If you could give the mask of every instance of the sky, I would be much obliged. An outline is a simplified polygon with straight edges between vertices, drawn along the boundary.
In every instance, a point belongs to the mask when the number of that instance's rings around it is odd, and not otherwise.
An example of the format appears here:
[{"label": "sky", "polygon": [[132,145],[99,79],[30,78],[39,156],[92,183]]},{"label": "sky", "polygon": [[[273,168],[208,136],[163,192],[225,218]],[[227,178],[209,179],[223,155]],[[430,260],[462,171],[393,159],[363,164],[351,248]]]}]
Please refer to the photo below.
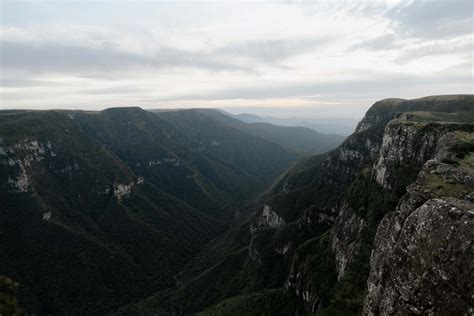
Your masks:
[{"label": "sky", "polygon": [[269,1],[211,1],[205,2],[187,1],[1,1],[0,40],[1,90],[0,109],[47,109],[54,108],[98,110],[115,106],[140,106],[144,108],[176,108],[203,107],[235,109],[264,108],[284,108],[293,113],[319,112],[331,115],[358,116],[377,100],[391,97],[410,98],[442,94],[474,94],[473,78],[474,26],[473,1],[442,0],[432,1]]}]

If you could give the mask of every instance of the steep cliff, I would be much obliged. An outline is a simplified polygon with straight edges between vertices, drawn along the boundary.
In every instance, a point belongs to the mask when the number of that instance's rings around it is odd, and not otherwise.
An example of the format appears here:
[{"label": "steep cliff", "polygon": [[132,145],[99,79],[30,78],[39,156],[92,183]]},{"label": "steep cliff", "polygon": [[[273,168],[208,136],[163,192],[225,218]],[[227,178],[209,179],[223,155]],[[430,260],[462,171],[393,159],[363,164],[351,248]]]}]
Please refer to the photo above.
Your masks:
[{"label": "steep cliff", "polygon": [[[384,125],[383,136],[372,143],[371,162],[363,167],[345,192],[339,203],[338,216],[331,230],[332,244],[337,279],[330,305],[322,310],[321,300],[310,301],[310,313],[348,314],[361,312],[361,304],[366,294],[366,281],[369,274],[369,288],[364,313],[376,315],[393,313],[402,315],[431,311],[435,314],[456,313],[467,313],[469,306],[469,295],[473,293],[472,278],[468,278],[472,270],[472,215],[472,179],[473,123],[474,99],[468,97],[470,104],[455,102],[465,99],[451,96],[408,101],[388,100],[374,106],[359,126],[356,134]],[[442,266],[437,265],[439,247],[445,247],[448,253],[454,248]],[[457,211],[455,221],[445,213],[455,206]],[[392,112],[381,115],[378,107],[389,108]],[[413,193],[415,189],[425,194],[424,198]],[[440,281],[429,274],[442,274]],[[308,296],[319,298],[321,291]],[[412,221],[404,222],[413,211]],[[369,262],[369,256],[374,247],[374,251]],[[441,165],[439,169],[433,169],[435,165]],[[302,299],[307,301],[308,293]],[[412,263],[406,258],[414,258]],[[449,230],[456,230],[457,234]]]},{"label": "steep cliff", "polygon": [[[364,313],[370,315],[383,315],[394,314],[398,315],[417,314],[444,315],[448,314],[462,315],[472,311],[472,295],[474,291],[474,281],[472,277],[474,270],[474,254],[473,250],[474,230],[474,173],[473,154],[465,149],[467,147],[472,151],[474,135],[471,128],[469,133],[462,131],[446,132],[438,138],[437,149],[432,159],[425,163],[415,182],[409,186],[407,194],[403,196],[395,211],[387,215],[380,224],[374,242],[374,251],[371,257],[371,268],[368,284],[368,294],[365,300]],[[465,148],[461,152],[456,152],[458,148]]]},{"label": "steep cliff", "polygon": [[[457,313],[468,313],[470,296],[474,293],[472,276],[473,188],[473,121],[474,101],[472,97],[456,97],[448,96],[409,101],[397,100],[386,100],[374,105],[351,138],[360,138],[362,133],[383,127],[383,134],[370,140],[370,149],[366,154],[367,163],[355,164],[346,173],[357,174],[338,202],[337,217],[330,231],[333,256],[337,281],[332,289],[333,293],[330,302],[324,302],[324,288],[318,284],[328,282],[327,276],[311,278],[313,269],[307,264],[294,264],[298,269],[289,276],[290,284],[305,305],[308,314],[350,314],[362,312],[362,303],[365,299],[364,313],[372,315],[405,314],[429,312],[436,314]],[[349,156],[354,163],[361,161],[360,152],[345,150],[344,145],[338,148],[345,153],[339,156],[338,162]],[[302,261],[297,250],[297,261]],[[367,298],[366,283],[369,275]],[[389,112],[380,111],[389,108]]]},{"label": "steep cliff", "polygon": [[[365,301],[364,312],[369,315],[383,315],[394,314],[398,315],[417,314],[444,315],[460,315],[467,314],[470,308],[470,295],[474,292],[472,243],[474,236],[474,206],[472,196],[474,185],[472,174],[434,160],[429,160],[415,183],[411,185],[395,211],[384,218],[379,227],[374,243],[375,247],[371,259],[371,270],[368,283],[368,294]],[[442,178],[448,189],[440,192],[431,186],[433,176]]]}]

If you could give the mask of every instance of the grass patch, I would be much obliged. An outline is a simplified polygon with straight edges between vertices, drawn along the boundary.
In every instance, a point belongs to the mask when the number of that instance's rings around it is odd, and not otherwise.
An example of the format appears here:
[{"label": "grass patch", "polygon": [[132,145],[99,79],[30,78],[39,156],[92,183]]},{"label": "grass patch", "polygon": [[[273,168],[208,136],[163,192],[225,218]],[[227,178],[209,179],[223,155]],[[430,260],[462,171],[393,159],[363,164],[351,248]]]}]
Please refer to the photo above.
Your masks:
[{"label": "grass patch", "polygon": [[474,152],[473,154],[472,152],[467,155],[461,160],[458,162],[461,167],[469,168],[470,169],[474,169]]},{"label": "grass patch", "polygon": [[16,297],[19,286],[19,284],[14,282],[10,279],[6,277],[0,275],[0,315],[8,315],[17,316],[26,315],[21,308],[20,308]]},{"label": "grass patch", "polygon": [[443,197],[454,197],[459,198],[457,197],[463,196],[469,193],[469,189],[465,186],[461,184],[457,183],[449,183],[443,178],[437,175],[428,175],[424,181],[424,185],[426,186],[433,192],[437,195]]},{"label": "grass patch", "polygon": [[456,143],[450,147],[449,151],[454,154],[456,158],[460,159],[464,159],[467,156],[474,152],[474,133],[470,132],[458,132],[460,133],[456,133],[455,138]]},{"label": "grass patch", "polygon": [[433,111],[415,111],[413,112],[408,112],[407,114],[410,120],[413,120],[419,122],[424,122],[428,123],[432,122],[445,123],[472,123],[474,120],[474,112],[467,111],[453,112],[453,113]]}]

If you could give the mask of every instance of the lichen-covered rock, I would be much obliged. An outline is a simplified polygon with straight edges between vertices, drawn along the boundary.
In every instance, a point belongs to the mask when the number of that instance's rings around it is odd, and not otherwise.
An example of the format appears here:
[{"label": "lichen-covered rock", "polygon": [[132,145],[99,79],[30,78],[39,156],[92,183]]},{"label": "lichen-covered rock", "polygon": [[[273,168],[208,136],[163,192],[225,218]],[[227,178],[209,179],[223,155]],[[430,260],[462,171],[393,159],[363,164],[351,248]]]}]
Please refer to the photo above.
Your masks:
[{"label": "lichen-covered rock", "polygon": [[339,281],[344,275],[347,264],[352,261],[357,251],[359,244],[359,235],[364,227],[365,223],[365,220],[346,207],[343,207],[337,219],[332,231],[332,249],[334,253],[337,277]]},{"label": "lichen-covered rock", "polygon": [[[375,247],[371,257],[371,270],[368,282],[368,292],[364,306],[364,315],[465,315],[472,308],[469,304],[474,293],[474,254],[473,250],[474,232],[474,205],[470,194],[474,189],[474,181],[470,170],[444,164],[431,160],[426,163],[416,182],[408,188],[408,192],[401,201],[396,211],[387,215],[379,226],[374,243]],[[436,180],[442,178],[441,186]],[[448,188],[442,189],[443,184]]]},{"label": "lichen-covered rock", "polygon": [[113,188],[113,192],[118,201],[122,201],[124,197],[126,197],[130,195],[132,187],[133,187],[134,183],[135,182],[132,182],[128,183],[119,183],[114,185]]},{"label": "lichen-covered rock", "polygon": [[22,161],[19,161],[18,164],[19,168],[19,172],[13,177],[9,176],[7,180],[7,183],[10,187],[10,192],[21,193],[22,193],[28,192],[30,185],[30,180],[25,167]]},{"label": "lichen-covered rock", "polygon": [[439,149],[439,144],[445,145],[444,139],[450,136],[447,134],[443,134],[441,129],[433,129],[421,130],[418,126],[410,124],[404,121],[395,120],[388,124],[385,130],[378,160],[374,167],[376,174],[375,178],[378,183],[387,188],[391,188],[397,177],[400,177],[400,166],[405,166],[414,169],[420,169],[426,161],[432,158]]},{"label": "lichen-covered rock", "polygon": [[25,138],[6,146],[3,139],[0,148],[0,166],[10,171],[6,182],[0,185],[7,186],[8,192],[15,193],[25,193],[31,190],[31,183],[30,175],[31,171],[37,168],[36,164],[44,160],[47,155],[52,156],[55,154],[51,151],[51,141],[41,142],[37,140]]}]

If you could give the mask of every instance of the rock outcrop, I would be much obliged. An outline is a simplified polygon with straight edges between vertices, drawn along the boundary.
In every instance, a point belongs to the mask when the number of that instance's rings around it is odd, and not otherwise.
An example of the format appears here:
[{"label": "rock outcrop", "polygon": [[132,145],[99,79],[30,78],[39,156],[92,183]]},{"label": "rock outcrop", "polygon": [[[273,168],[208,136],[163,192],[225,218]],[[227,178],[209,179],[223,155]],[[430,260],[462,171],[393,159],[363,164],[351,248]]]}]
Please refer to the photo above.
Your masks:
[{"label": "rock outcrop", "polygon": [[[402,199],[395,212],[388,214],[380,224],[374,243],[374,251],[371,258],[371,270],[368,282],[368,294],[365,301],[364,313],[368,315],[449,315],[463,315],[473,311],[469,303],[474,292],[474,254],[473,250],[474,230],[474,200],[472,194],[474,190],[474,179],[472,171],[441,163],[435,160],[430,160],[425,165],[416,182],[408,187],[408,192]],[[442,179],[441,185],[435,179]]]},{"label": "rock outcrop", "polygon": [[[469,303],[474,292],[472,277],[473,273],[474,207],[473,165],[474,129],[471,123],[456,114],[457,110],[470,112],[474,111],[474,98],[465,96],[457,98],[441,97],[412,100],[389,99],[377,103],[371,108],[354,133],[341,146],[314,162],[310,161],[298,171],[284,179],[283,192],[279,192],[270,202],[275,213],[283,215],[287,223],[291,222],[291,212],[280,205],[292,205],[286,199],[292,199],[294,213],[301,214],[296,221],[309,214],[328,214],[331,209],[337,217],[326,226],[305,226],[314,238],[294,248],[289,275],[285,286],[296,295],[303,306],[306,314],[315,315],[329,311],[342,314],[393,315],[426,314],[436,315],[453,314],[466,315],[472,307]],[[329,290],[336,291],[330,304],[324,294],[328,281],[338,285]],[[315,258],[323,254],[330,258],[323,264]],[[326,276],[320,274],[329,261],[334,268],[326,270]],[[300,199],[313,193],[317,198],[308,198],[304,205]],[[306,173],[313,173],[314,179],[305,182]],[[326,247],[322,247],[319,238],[324,234]],[[308,244],[312,244],[312,250],[308,250]]]},{"label": "rock outcrop", "polygon": [[261,215],[257,223],[259,226],[276,227],[283,226],[285,223],[284,219],[279,216],[274,212],[272,210],[270,206],[265,204]]}]

